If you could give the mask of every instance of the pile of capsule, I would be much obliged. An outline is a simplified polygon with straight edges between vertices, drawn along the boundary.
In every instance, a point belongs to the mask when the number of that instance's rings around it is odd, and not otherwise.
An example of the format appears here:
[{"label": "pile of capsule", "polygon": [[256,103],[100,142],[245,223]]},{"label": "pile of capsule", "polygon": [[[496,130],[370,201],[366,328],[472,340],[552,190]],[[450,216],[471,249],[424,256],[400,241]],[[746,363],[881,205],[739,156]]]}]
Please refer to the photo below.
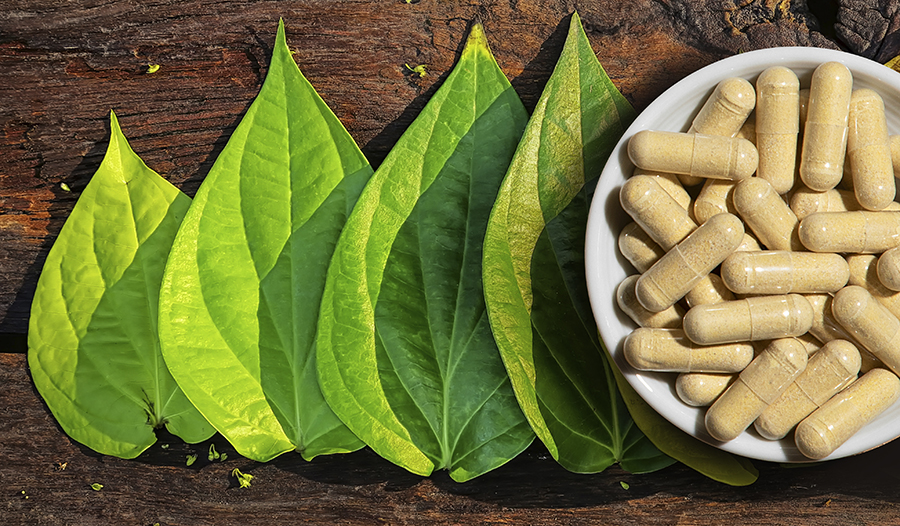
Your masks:
[{"label": "pile of capsule", "polygon": [[895,173],[900,177],[900,136],[889,137],[882,98],[870,89],[853,89],[852,73],[841,63],[828,62],[815,69],[809,88],[801,90],[796,74],[780,65],[761,72],[755,86],[741,77],[721,81],[685,133],[644,130],[630,138],[627,151],[636,169],[620,190],[620,203],[633,220],[618,237],[619,250],[641,274],[627,277],[617,288],[617,304],[640,326],[624,340],[624,356],[636,370],[677,372],[676,393],[686,404],[706,408],[705,425],[710,436],[719,441],[731,441],[753,426],[764,439],[779,440],[793,432],[798,450],[808,458],[823,459],[899,398],[900,390],[900,206],[895,200]]}]

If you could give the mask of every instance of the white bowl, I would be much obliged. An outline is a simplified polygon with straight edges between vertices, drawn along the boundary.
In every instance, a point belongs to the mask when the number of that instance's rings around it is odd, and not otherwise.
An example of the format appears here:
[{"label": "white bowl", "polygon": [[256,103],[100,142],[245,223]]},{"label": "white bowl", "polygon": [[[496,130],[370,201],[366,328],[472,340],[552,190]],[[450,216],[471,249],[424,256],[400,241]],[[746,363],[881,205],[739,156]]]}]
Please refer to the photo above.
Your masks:
[{"label": "white bowl", "polygon": [[[623,355],[623,340],[637,326],[616,306],[615,289],[624,278],[636,272],[617,249],[617,237],[621,229],[632,220],[619,205],[619,190],[634,168],[627,154],[627,141],[637,132],[646,129],[673,131],[686,131],[697,112],[719,82],[730,77],[742,77],[754,84],[759,74],[768,67],[778,65],[790,68],[798,75],[802,87],[808,87],[814,69],[823,62],[838,61],[847,66],[853,74],[855,88],[871,88],[884,98],[890,134],[900,133],[900,74],[887,67],[852,54],[819,48],[786,47],[766,49],[744,53],[721,60],[690,75],[667,90],[643,111],[626,131],[612,153],[603,171],[594,195],[588,220],[585,255],[589,297],[602,339],[627,380],[649,405],[674,425],[696,438],[729,452],[751,458],[779,462],[810,462],[795,447],[792,433],[780,441],[769,441],[758,435],[752,426],[737,438],[726,443],[718,442],[707,434],[704,424],[705,409],[688,406],[678,398],[674,387],[675,373],[654,373],[637,371],[626,362]],[[825,459],[835,459],[859,453],[879,446],[900,436],[900,402],[897,402]]]}]

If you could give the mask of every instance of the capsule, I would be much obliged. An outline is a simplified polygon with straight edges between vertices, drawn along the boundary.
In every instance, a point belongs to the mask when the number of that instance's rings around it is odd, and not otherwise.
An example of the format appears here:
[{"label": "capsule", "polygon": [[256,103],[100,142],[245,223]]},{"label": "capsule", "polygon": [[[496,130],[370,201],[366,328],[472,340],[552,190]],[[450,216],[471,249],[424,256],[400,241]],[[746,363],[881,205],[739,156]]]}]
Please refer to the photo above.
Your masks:
[{"label": "capsule", "polygon": [[752,177],[741,182],[736,186],[733,196],[734,206],[761,244],[771,250],[804,250],[797,233],[799,222],[789,207],[766,180],[756,177]]},{"label": "capsule", "polygon": [[660,258],[666,253],[637,223],[631,222],[621,230],[617,239],[617,244],[619,249],[622,254],[635,268],[638,272],[642,273],[648,269]]},{"label": "capsule", "polygon": [[717,373],[680,373],[676,379],[676,393],[683,402],[694,407],[705,407],[711,405],[727,388],[737,377],[737,374]]},{"label": "capsule", "polygon": [[644,371],[673,372],[701,372],[734,373],[741,371],[753,360],[754,352],[753,346],[746,342],[722,345],[700,346],[696,345],[689,340],[681,329],[646,328],[638,328],[627,336],[623,345],[624,355],[629,364],[636,369]]},{"label": "capsule", "polygon": [[900,320],[876,300],[872,296],[866,289],[858,286],[847,286],[835,295],[832,305],[833,314],[836,320],[863,346],[890,369],[896,373],[900,370]]},{"label": "capsule", "polygon": [[850,106],[847,150],[856,198],[862,207],[868,210],[882,210],[894,200],[896,192],[891,155],[891,148],[882,98],[875,92],[869,89],[858,89],[853,91]]},{"label": "capsule", "polygon": [[756,133],[755,118],[753,114],[750,115],[738,133],[733,137],[746,139],[755,145],[756,143]]},{"label": "capsule", "polygon": [[801,186],[792,193],[790,201],[790,207],[800,221],[811,214],[819,212],[839,212],[860,210],[861,208],[853,192],[845,190],[834,189],[823,192],[817,192]]},{"label": "capsule", "polygon": [[736,250],[737,251],[747,252],[750,251],[758,251],[762,249],[755,237],[751,234],[745,231],[742,242]]},{"label": "capsule", "polygon": [[730,214],[720,214],[710,219],[668,252],[639,278],[636,287],[636,292],[639,302],[650,311],[657,312],[664,310],[679,300],[738,247],[743,238],[743,225],[739,218]]},{"label": "capsule", "polygon": [[900,292],[895,292],[884,287],[877,275],[877,256],[870,254],[853,254],[846,257],[850,270],[850,278],[847,284],[863,287],[880,303],[888,309],[891,313],[900,318]]},{"label": "capsule", "polygon": [[834,188],[842,178],[844,160],[847,144],[849,108],[853,82],[851,73],[844,65],[837,62],[828,62],[819,66],[813,74],[811,85],[801,158],[800,175],[805,185],[816,191],[824,191]]},{"label": "capsule", "polygon": [[756,105],[756,94],[751,83],[740,77],[726,78],[718,83],[715,89],[694,119],[688,133],[696,133],[717,136],[733,137],[741,128]]},{"label": "capsule", "polygon": [[792,338],[783,338],[775,340],[741,372],[738,378],[716,401],[708,410],[705,417],[706,429],[713,438],[720,441],[730,441],[737,437],[752,424],[767,406],[775,402],[806,367],[808,358],[802,344]]},{"label": "capsule", "polygon": [[681,328],[684,310],[676,304],[660,312],[651,312],[642,307],[637,300],[635,293],[635,285],[640,275],[632,275],[623,280],[617,288],[617,303],[621,310],[641,327],[664,328]]},{"label": "capsule", "polygon": [[644,170],[639,168],[635,168],[631,176],[647,176],[654,177],[656,181],[666,193],[667,193],[680,205],[688,211],[691,207],[691,197],[678,178],[676,174]]},{"label": "capsule", "polygon": [[849,267],[845,259],[838,254],[782,251],[760,251],[756,252],[734,252],[722,263],[721,276],[726,286],[732,291],[738,294],[783,294],[792,293],[836,292],[847,284],[849,277]]},{"label": "capsule", "polygon": [[864,253],[880,253],[900,245],[900,211],[869,211],[861,210],[844,212],[821,212],[812,214],[803,219],[798,230],[799,240],[808,250],[817,252]]},{"label": "capsule", "polygon": [[798,449],[804,456],[813,459],[823,459],[831,454],[864,426],[892,405],[900,396],[900,378],[885,369],[876,368],[865,374],[840,393],[836,395],[800,423],[795,431],[795,442]]},{"label": "capsule", "polygon": [[667,193],[663,189],[653,177],[645,176],[633,176],[626,181],[620,190],[620,202],[622,207],[649,236],[666,252],[697,228],[696,223],[690,218],[686,209],[682,207]]},{"label": "capsule", "polygon": [[731,180],[738,181],[749,177],[757,170],[758,158],[756,149],[749,140],[697,134],[644,130],[633,135],[628,144],[628,154],[634,164],[642,169],[691,175],[695,177]]},{"label": "capsule", "polygon": [[844,340],[833,340],[827,344],[809,360],[806,368],[774,403],[766,407],[754,423],[756,429],[765,439],[776,440],[783,438],[800,422],[856,378],[860,368],[860,354],[853,344]]},{"label": "capsule", "polygon": [[[743,78],[735,77],[725,79],[718,84],[693,121],[688,133],[696,133],[707,135],[729,137],[735,136],[746,122],[755,105],[755,93],[751,84]],[[682,182],[687,186],[693,186],[702,182],[702,178],[686,175],[680,175]]]},{"label": "capsule", "polygon": [[719,275],[714,273],[710,273],[698,282],[685,296],[686,303],[690,307],[707,304],[719,303],[725,301],[730,301],[735,299],[733,293],[727,288]]},{"label": "capsule", "polygon": [[735,182],[712,179],[707,179],[693,203],[693,214],[697,222],[701,224],[713,216],[720,213],[728,213],[737,214],[736,210],[733,204],[732,196],[735,186]]},{"label": "capsule", "polygon": [[900,291],[900,248],[894,248],[885,252],[878,258],[876,268],[878,277],[881,283],[888,289],[896,292]]},{"label": "capsule", "polygon": [[756,114],[756,144],[759,157],[757,175],[769,182],[777,193],[784,194],[793,187],[799,129],[799,79],[790,69],[780,66],[775,66],[767,69],[760,75],[756,83],[758,95]]},{"label": "capsule", "polygon": [[812,307],[803,296],[795,294],[753,297],[715,304],[697,306],[688,310],[683,321],[683,327],[686,334],[692,341],[700,345],[711,345],[729,342],[756,341],[798,336],[807,332],[812,325],[813,317]]}]

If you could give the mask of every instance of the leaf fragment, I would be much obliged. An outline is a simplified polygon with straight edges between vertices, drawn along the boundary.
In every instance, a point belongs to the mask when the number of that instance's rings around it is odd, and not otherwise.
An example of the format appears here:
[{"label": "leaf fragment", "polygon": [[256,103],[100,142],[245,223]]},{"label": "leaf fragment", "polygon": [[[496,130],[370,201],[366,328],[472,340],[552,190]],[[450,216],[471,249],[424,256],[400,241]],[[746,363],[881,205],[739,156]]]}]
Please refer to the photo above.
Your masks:
[{"label": "leaf fragment", "polygon": [[481,251],[487,216],[527,117],[524,107],[490,53],[481,25],[475,24],[454,70],[393,148],[364,191],[341,236],[330,267],[323,298],[317,346],[320,384],[330,405],[346,424],[377,453],[414,473],[428,475],[435,469],[448,469],[453,480],[466,481],[513,459],[534,437],[516,403],[486,320],[481,274]]},{"label": "leaf fragment", "polygon": [[484,278],[487,309],[495,337],[518,399],[533,429],[554,457],[565,468],[575,472],[599,472],[615,462],[631,472],[653,471],[674,462],[657,450],[634,425],[616,388],[612,370],[601,349],[587,295],[584,267],[584,239],[586,220],[593,189],[609,153],[636,114],[599,65],[576,12],[572,17],[564,49],[530,119],[500,191],[488,225],[484,251]]},{"label": "leaf fragment", "polygon": [[231,473],[237,480],[241,488],[248,488],[251,486],[251,482],[254,476],[248,473],[246,474],[241,472],[239,468],[234,468]]},{"label": "leaf fragment", "polygon": [[104,485],[99,483],[93,483],[89,486],[95,491],[100,491],[103,489]]}]

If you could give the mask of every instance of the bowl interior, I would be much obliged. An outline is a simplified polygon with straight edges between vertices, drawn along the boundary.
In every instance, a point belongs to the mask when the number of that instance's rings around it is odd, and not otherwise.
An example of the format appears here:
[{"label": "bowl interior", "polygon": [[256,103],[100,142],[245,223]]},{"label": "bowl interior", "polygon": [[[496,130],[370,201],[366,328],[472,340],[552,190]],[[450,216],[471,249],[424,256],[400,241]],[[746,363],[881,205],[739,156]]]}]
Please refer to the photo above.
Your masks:
[{"label": "bowl interior", "polygon": [[[686,131],[697,112],[719,82],[728,77],[742,77],[754,84],[759,74],[768,67],[778,65],[788,67],[798,75],[802,87],[808,88],[813,71],[821,62],[840,61],[852,71],[855,88],[871,88],[884,98],[889,131],[892,135],[900,133],[900,74],[878,63],[847,53],[825,49],[792,47],[764,49],[733,56],[710,65],[688,76],[667,90],[642,112],[627,130],[613,151],[603,171],[594,195],[588,219],[585,254],[589,297],[602,339],[628,381],[650,406],[679,428],[703,441],[730,452],[751,458],[779,462],[810,462],[796,449],[792,433],[780,441],[769,441],[758,435],[752,426],[735,440],[724,443],[714,440],[706,433],[703,421],[706,408],[695,408],[681,402],[674,389],[675,373],[652,373],[636,371],[624,360],[622,347],[624,339],[637,325],[616,306],[615,289],[624,278],[637,272],[617,249],[617,234],[631,220],[618,203],[619,189],[634,168],[626,153],[627,140],[640,130]],[[834,459],[869,450],[900,436],[900,401],[865,427],[826,459]]]}]

